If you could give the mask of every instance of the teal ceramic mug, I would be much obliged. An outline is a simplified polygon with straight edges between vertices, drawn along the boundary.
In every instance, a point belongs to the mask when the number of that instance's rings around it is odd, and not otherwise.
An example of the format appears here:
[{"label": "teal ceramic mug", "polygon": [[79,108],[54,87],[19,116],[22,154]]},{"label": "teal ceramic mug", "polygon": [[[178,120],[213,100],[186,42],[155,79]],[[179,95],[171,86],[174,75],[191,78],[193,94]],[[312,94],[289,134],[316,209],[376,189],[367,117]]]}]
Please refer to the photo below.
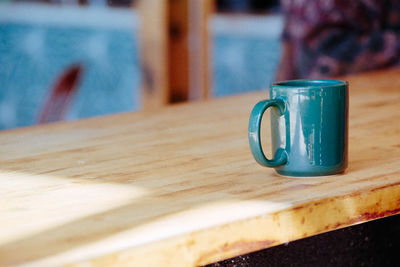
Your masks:
[{"label": "teal ceramic mug", "polygon": [[[274,168],[280,175],[298,177],[331,175],[343,172],[347,166],[348,142],[348,82],[336,80],[291,80],[274,83],[270,88],[270,99],[261,101],[254,106],[250,116],[248,134],[251,151],[256,161],[261,165]],[[260,128],[263,115],[267,108],[271,108],[271,131],[273,158],[269,159],[265,156],[261,144]]]}]

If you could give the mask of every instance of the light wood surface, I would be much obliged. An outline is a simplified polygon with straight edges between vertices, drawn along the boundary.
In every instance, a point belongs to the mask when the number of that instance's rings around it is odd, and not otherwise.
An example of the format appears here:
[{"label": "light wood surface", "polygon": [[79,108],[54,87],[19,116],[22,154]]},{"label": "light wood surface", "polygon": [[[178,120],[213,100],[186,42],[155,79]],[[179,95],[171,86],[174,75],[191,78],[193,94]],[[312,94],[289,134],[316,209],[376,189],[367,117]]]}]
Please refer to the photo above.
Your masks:
[{"label": "light wood surface", "polygon": [[[281,178],[271,169],[261,167],[253,159],[248,148],[247,133],[248,116],[254,104],[267,96],[265,91],[197,103],[176,105],[153,112],[141,112],[0,132],[0,265],[50,266],[55,265],[90,266],[186,266],[201,265],[339,228],[398,213],[400,209],[400,69],[364,74],[346,78],[350,83],[350,124],[349,167],[345,175],[308,179]],[[268,134],[264,145],[269,146]]]}]

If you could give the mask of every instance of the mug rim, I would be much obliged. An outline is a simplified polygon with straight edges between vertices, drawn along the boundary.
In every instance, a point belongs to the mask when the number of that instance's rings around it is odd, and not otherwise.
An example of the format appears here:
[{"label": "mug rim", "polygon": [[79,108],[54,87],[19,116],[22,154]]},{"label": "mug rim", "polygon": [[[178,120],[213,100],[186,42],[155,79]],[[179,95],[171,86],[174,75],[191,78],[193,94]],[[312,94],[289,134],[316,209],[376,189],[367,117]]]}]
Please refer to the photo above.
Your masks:
[{"label": "mug rim", "polygon": [[[331,87],[335,87],[348,86],[348,82],[347,81],[332,79],[296,79],[294,80],[286,80],[275,82],[271,85],[271,86],[275,87],[297,89],[311,89],[316,88]],[[299,83],[303,83],[307,85],[299,85]]]}]

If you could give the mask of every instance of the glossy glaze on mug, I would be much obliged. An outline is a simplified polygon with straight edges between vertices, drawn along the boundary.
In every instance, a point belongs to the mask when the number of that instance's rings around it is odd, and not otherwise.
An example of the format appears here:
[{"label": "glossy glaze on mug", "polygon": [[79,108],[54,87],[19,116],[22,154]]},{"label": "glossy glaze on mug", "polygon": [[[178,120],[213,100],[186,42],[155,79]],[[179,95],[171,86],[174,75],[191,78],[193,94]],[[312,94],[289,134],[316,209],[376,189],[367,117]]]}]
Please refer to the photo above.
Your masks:
[{"label": "glossy glaze on mug", "polygon": [[348,87],[347,82],[332,80],[293,80],[273,84],[270,88],[270,99],[282,99],[285,105],[283,112],[278,112],[277,108],[271,108],[271,126],[272,148],[274,154],[280,148],[286,152],[287,159],[285,164],[274,167],[279,174],[287,176],[317,176],[337,174],[343,172],[347,166],[348,134]]}]

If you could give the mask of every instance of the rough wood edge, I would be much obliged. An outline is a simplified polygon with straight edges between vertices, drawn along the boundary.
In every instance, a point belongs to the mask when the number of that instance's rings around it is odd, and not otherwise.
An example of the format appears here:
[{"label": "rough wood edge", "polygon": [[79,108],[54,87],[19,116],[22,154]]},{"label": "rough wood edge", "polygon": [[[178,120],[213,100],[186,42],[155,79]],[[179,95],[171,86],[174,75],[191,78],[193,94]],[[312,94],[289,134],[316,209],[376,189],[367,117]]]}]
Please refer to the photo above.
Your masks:
[{"label": "rough wood edge", "polygon": [[197,266],[211,263],[263,249],[322,233],[400,213],[400,182],[389,184],[379,188],[372,188],[351,194],[333,197],[298,205],[292,208],[265,215],[234,222],[212,228],[194,232],[183,237],[178,237],[147,245],[105,255],[77,264],[73,264],[69,266],[79,266],[88,264],[94,266],[112,265],[123,266],[129,266],[133,264],[143,266]]}]

